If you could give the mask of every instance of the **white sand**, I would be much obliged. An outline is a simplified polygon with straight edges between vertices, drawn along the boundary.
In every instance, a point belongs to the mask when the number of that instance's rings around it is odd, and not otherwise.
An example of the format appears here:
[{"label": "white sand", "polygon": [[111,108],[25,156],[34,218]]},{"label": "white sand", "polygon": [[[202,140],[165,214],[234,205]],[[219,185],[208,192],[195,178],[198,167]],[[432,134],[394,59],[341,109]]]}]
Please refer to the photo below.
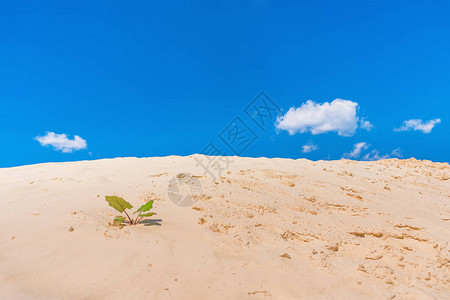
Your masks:
[{"label": "white sand", "polygon": [[[334,161],[234,158],[229,170],[216,184],[206,177],[200,178],[203,195],[193,207],[181,208],[170,202],[167,192],[169,179],[182,171],[202,176],[202,170],[191,157],[171,157],[159,158],[123,158],[85,162],[41,164],[0,170],[1,221],[0,232],[0,299],[170,299],[353,299],[357,298],[396,299],[450,299],[450,179],[450,165],[413,160],[387,160],[375,162]],[[153,222],[119,228],[108,225],[117,213],[105,202],[104,195],[122,196],[136,206],[150,199],[155,199]],[[207,222],[198,224],[201,217]]]}]

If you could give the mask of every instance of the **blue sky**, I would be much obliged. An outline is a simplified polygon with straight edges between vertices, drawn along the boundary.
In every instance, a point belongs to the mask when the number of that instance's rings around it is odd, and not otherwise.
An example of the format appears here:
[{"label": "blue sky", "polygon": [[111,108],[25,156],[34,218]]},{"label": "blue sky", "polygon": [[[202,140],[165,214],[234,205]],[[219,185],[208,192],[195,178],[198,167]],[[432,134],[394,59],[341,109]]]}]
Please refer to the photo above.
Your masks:
[{"label": "blue sky", "polygon": [[[201,152],[211,141],[226,154],[235,155],[219,136],[237,116],[258,137],[239,155],[319,159],[339,159],[344,156],[356,159],[372,159],[401,156],[449,162],[450,113],[450,4],[446,1],[254,1],[126,1],[65,2],[57,1],[2,1],[0,12],[0,140],[0,168],[35,163],[135,156],[139,157],[194,154]],[[261,129],[243,110],[263,90],[281,110],[279,118]],[[371,131],[360,127],[363,120],[371,122]],[[85,144],[71,141],[76,134]],[[299,108],[287,117],[290,108]]]}]

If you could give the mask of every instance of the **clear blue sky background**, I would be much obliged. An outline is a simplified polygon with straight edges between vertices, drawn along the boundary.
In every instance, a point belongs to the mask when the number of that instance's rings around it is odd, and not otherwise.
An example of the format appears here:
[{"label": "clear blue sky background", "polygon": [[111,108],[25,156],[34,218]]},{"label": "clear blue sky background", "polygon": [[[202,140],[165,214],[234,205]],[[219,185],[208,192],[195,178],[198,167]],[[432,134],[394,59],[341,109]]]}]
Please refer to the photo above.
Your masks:
[{"label": "clear blue sky background", "polygon": [[[65,161],[130,156],[188,155],[199,152],[227,126],[260,91],[264,91],[285,111],[310,99],[320,103],[340,98],[358,102],[360,115],[365,117],[376,127],[370,132],[358,130],[353,137],[342,137],[333,132],[317,135],[307,133],[291,135],[284,131],[277,132],[273,126],[264,133],[258,132],[259,138],[242,156],[254,156],[320,159],[339,159],[358,142],[366,142],[383,154],[400,147],[404,156],[437,161],[449,161],[450,111],[450,3],[446,1],[147,1],[109,1],[0,1],[0,167],[55,161]],[[89,148],[71,153],[63,153],[41,145],[33,138],[49,131],[82,136]],[[417,131],[393,132],[405,120],[415,118],[426,120],[438,118],[442,120],[428,135]],[[303,154],[301,146],[310,140],[320,148],[316,151]]]}]

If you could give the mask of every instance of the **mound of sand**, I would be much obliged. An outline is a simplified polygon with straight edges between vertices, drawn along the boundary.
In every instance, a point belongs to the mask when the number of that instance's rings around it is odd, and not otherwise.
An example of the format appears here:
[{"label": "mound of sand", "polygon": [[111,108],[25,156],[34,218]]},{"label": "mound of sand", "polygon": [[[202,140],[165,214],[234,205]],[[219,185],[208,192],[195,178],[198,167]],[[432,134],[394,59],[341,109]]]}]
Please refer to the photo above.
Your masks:
[{"label": "mound of sand", "polygon": [[[116,299],[120,298],[239,299],[318,299],[386,298],[409,299],[450,298],[450,208],[450,169],[448,164],[414,160],[385,160],[376,162],[336,161],[319,161],[233,157],[229,168],[214,182],[191,157],[172,157],[158,158],[125,158],[67,163],[55,163],[0,169],[1,220],[0,233],[0,293],[3,299]],[[122,196],[136,206],[154,198],[156,216],[137,226],[114,227],[110,224],[117,213],[105,201],[106,194]],[[187,207],[176,206],[167,193],[171,179],[179,173],[192,173],[200,184],[196,191],[195,204]]]}]

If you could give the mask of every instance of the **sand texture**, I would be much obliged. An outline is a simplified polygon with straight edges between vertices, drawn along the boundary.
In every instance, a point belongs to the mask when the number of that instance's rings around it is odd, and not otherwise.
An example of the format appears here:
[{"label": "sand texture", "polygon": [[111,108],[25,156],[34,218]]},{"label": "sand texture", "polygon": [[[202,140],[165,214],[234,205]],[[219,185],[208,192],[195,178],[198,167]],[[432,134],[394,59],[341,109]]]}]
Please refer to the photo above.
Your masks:
[{"label": "sand texture", "polygon": [[[93,161],[41,164],[0,170],[1,221],[0,232],[0,299],[430,299],[450,299],[450,169],[448,164],[425,161],[392,159],[375,162],[339,161],[319,161],[233,157],[229,168],[215,182],[197,165],[193,157],[170,156],[158,158],[121,158]],[[107,195],[120,195],[137,207],[153,198],[156,215],[139,225],[120,228],[110,224],[118,213],[104,200]],[[202,186],[194,206],[180,207],[171,202],[167,191],[170,180],[179,173],[192,173]]]}]

